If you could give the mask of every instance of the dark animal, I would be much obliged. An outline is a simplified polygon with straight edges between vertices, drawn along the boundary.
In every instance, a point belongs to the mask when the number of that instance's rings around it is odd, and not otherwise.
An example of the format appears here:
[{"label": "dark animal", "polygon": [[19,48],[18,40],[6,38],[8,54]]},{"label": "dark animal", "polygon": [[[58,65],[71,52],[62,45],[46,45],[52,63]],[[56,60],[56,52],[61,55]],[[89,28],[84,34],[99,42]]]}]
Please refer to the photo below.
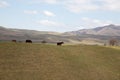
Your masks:
[{"label": "dark animal", "polygon": [[111,39],[109,42],[110,45],[113,46],[117,45],[117,40],[115,39]]},{"label": "dark animal", "polygon": [[60,46],[65,43],[63,42],[57,42],[57,45]]},{"label": "dark animal", "polygon": [[41,43],[47,43],[44,39]]},{"label": "dark animal", "polygon": [[32,43],[32,41],[30,40],[26,40],[26,43]]},{"label": "dark animal", "polygon": [[18,42],[16,40],[12,40],[12,42]]}]

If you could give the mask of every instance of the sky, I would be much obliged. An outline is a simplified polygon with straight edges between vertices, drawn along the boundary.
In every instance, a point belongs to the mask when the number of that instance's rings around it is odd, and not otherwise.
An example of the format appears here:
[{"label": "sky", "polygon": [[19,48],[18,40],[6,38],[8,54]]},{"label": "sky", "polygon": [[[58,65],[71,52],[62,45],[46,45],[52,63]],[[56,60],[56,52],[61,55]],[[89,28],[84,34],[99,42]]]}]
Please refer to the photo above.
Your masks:
[{"label": "sky", "polygon": [[0,0],[0,26],[3,26],[9,28],[26,29],[44,31],[49,31],[62,32],[73,31],[81,29],[87,29],[92,28],[113,24],[119,25],[120,23],[120,0]]}]

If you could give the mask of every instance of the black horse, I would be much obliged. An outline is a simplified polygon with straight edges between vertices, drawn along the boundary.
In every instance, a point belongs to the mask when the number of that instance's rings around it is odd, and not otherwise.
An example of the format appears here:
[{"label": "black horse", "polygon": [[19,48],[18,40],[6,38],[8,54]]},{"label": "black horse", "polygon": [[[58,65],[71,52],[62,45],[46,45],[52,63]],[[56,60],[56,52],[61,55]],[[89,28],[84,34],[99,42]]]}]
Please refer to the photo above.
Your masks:
[{"label": "black horse", "polygon": [[32,40],[26,40],[26,43],[32,43]]},{"label": "black horse", "polygon": [[60,46],[65,43],[63,42],[57,42],[57,45]]}]

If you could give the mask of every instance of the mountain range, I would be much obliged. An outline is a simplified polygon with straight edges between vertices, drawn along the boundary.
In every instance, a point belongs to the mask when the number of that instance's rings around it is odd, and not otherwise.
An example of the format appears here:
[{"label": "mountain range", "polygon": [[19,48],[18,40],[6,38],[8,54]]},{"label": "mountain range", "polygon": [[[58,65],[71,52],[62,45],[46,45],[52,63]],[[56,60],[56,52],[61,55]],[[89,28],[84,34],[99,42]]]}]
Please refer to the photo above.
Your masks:
[{"label": "mountain range", "polygon": [[76,31],[65,32],[63,33],[54,32],[40,31],[32,30],[18,29],[6,28],[2,26],[0,26],[0,40],[3,41],[10,41],[14,39],[18,41],[25,41],[26,39],[30,39],[34,42],[40,42],[44,40],[45,41],[51,43],[55,43],[59,41],[63,41],[67,43],[75,43],[86,42],[84,43],[88,42],[93,43],[95,42],[100,43],[104,43],[113,38],[120,40],[120,27],[119,25],[115,25],[111,24],[109,25],[108,25],[100,27],[89,29],[83,29]]},{"label": "mountain range", "polygon": [[104,27],[99,27],[91,29],[84,29],[76,31],[66,32],[66,34],[79,35],[83,34],[83,35],[87,34],[96,35],[111,36],[120,36],[120,26],[115,25],[111,24],[110,25],[102,26]]}]

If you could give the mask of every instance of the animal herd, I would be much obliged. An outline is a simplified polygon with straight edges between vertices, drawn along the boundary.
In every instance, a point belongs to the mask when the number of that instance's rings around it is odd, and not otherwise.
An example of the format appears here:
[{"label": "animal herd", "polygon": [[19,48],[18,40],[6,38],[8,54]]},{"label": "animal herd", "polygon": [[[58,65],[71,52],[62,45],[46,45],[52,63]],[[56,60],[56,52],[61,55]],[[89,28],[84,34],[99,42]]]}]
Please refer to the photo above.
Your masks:
[{"label": "animal herd", "polygon": [[[56,42],[57,46],[60,46],[65,43],[63,42],[57,42],[57,44]],[[28,43],[32,43],[32,40],[28,40],[28,39],[24,42]],[[16,43],[17,41],[18,40],[13,40],[11,41]]]}]

